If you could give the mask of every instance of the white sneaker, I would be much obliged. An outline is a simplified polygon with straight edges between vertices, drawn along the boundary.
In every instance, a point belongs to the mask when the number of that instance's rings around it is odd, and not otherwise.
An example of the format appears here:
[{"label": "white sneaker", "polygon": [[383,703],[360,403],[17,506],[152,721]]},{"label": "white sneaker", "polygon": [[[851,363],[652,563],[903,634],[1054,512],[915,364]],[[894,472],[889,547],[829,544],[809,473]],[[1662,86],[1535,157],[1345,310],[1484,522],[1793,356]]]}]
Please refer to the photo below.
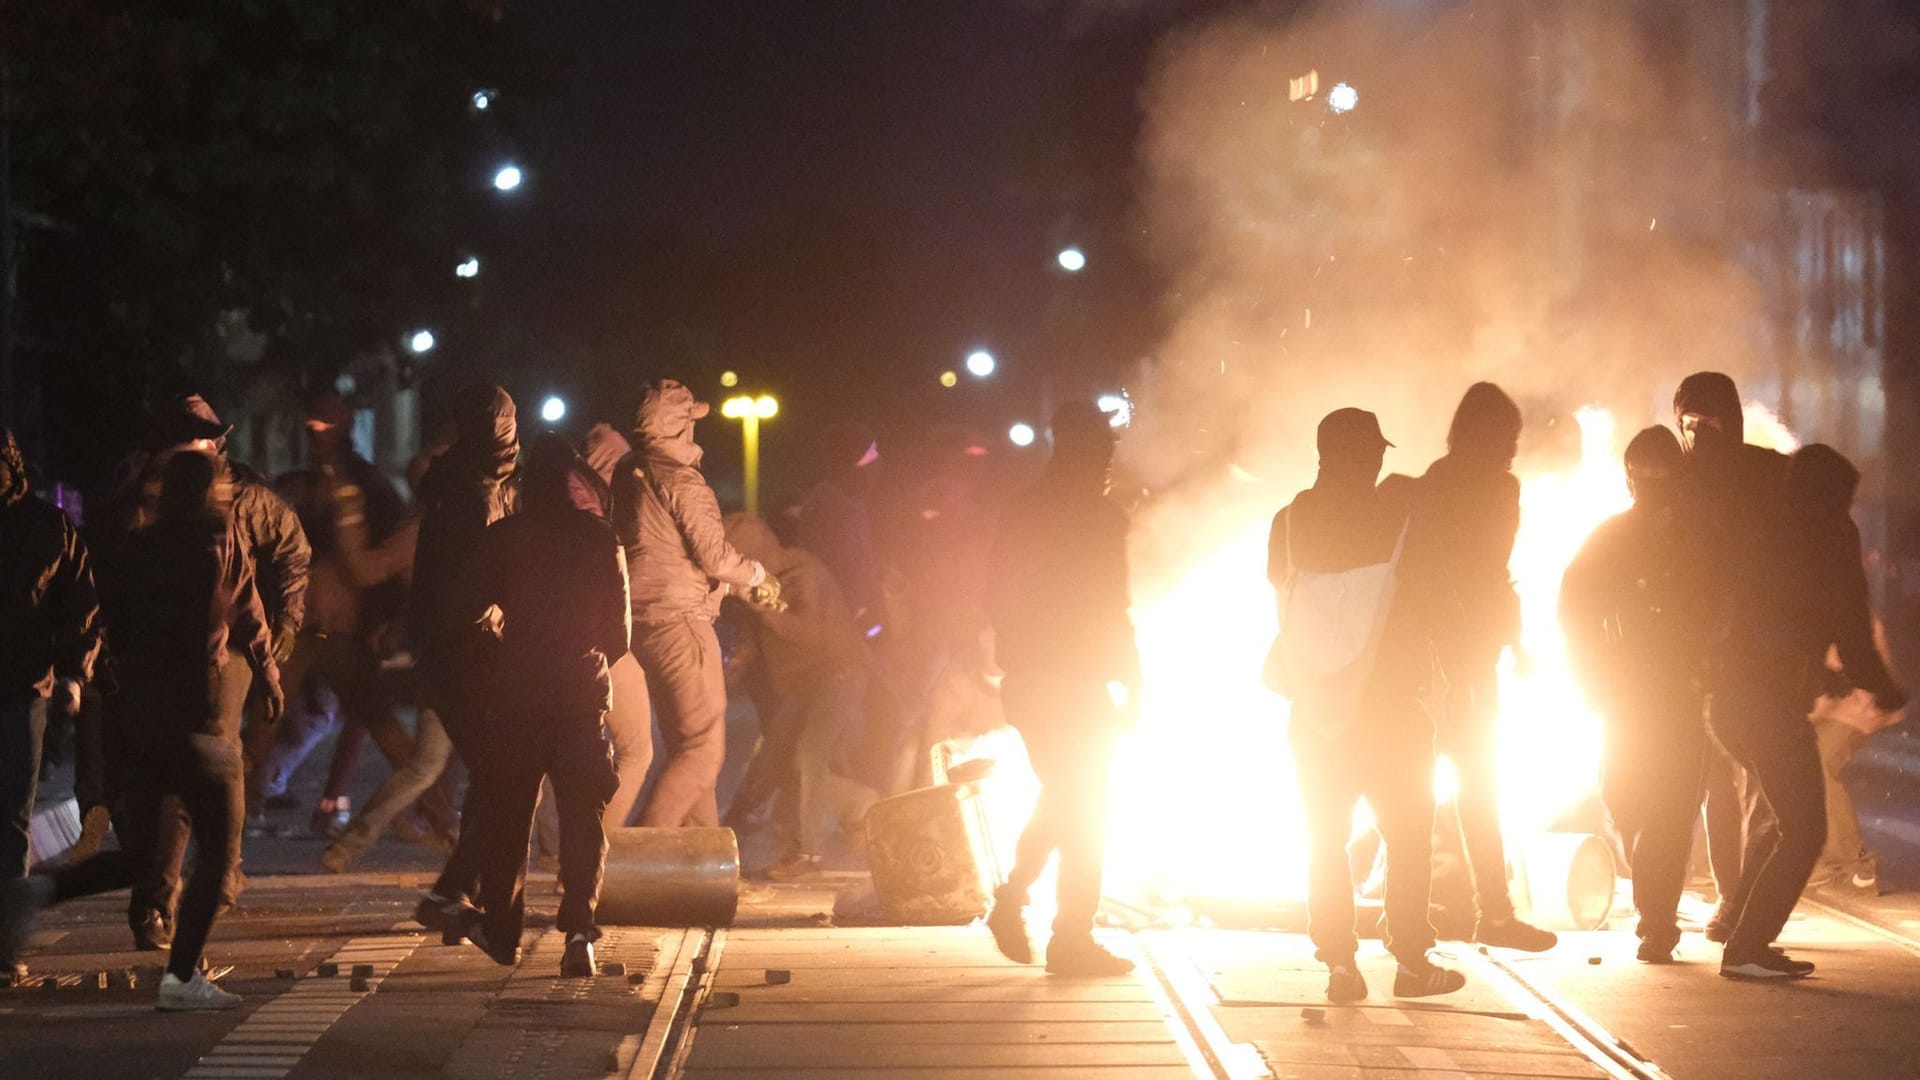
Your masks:
[{"label": "white sneaker", "polygon": [[164,975],[159,986],[156,1010],[172,1012],[228,1010],[239,1006],[243,1000],[240,996],[226,991],[206,979],[204,973],[196,971],[191,979],[184,982],[170,972]]}]

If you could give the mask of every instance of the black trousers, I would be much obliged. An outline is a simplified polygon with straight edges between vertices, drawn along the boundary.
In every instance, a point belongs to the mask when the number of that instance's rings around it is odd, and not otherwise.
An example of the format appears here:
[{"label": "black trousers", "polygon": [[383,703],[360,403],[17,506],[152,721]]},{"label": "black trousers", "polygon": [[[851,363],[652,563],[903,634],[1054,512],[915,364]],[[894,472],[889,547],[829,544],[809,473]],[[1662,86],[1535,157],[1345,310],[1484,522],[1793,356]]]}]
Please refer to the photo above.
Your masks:
[{"label": "black trousers", "polygon": [[1052,927],[1055,940],[1090,938],[1102,891],[1109,777],[1117,730],[1113,708],[1103,683],[1008,674],[1001,687],[1006,719],[1021,735],[1033,769],[1042,786],[1034,811],[1016,846],[1015,863],[1005,887],[1023,901],[1053,855],[1058,852],[1056,916]]},{"label": "black trousers", "polygon": [[114,816],[121,847],[53,872],[55,902],[127,888],[151,873],[163,820],[162,802],[176,798],[190,821],[195,857],[175,922],[168,970],[184,981],[192,977],[221,904],[225,883],[239,866],[244,812],[242,753],[237,736],[193,735],[120,748],[130,767],[121,774]]},{"label": "black trousers", "polygon": [[[171,925],[181,900],[183,876],[189,841],[194,834],[191,812],[177,795],[163,800],[159,811],[153,861],[145,874],[134,884],[129,913],[130,922],[137,926],[152,912],[157,912]],[[253,682],[253,672],[243,655],[230,653],[216,680],[219,714],[221,736],[233,739],[239,746],[242,732],[245,708]],[[235,906],[242,885],[237,857],[222,883],[218,901],[221,911]],[[242,823],[244,827],[244,795]]]},{"label": "black trousers", "polygon": [[514,731],[497,735],[488,749],[469,759],[470,779],[468,813],[459,844],[468,846],[478,875],[477,903],[489,941],[518,941],[525,924],[524,884],[534,814],[543,779],[551,776],[559,819],[561,903],[555,925],[562,933],[598,936],[595,914],[607,847],[601,816],[618,783],[609,741],[599,715],[523,722]]},{"label": "black trousers", "polygon": [[1640,939],[1670,948],[1680,941],[1676,909],[1684,890],[1693,837],[1693,826],[1702,798],[1708,741],[1697,696],[1678,692],[1669,698],[1627,706],[1606,719],[1602,795],[1628,855]]},{"label": "black trousers", "polygon": [[1416,701],[1407,701],[1395,710],[1370,709],[1370,716],[1331,741],[1296,719],[1289,728],[1307,834],[1309,935],[1323,964],[1351,963],[1358,946],[1353,873],[1347,850],[1357,801],[1366,798],[1386,850],[1385,908],[1388,950],[1405,964],[1421,964],[1436,940],[1429,914],[1432,875],[1433,785],[1434,761],[1433,737]]},{"label": "black trousers", "polygon": [[25,876],[28,870],[31,823],[46,727],[47,700],[30,688],[23,692],[0,697],[0,807],[7,819],[0,831],[0,882]]},{"label": "black trousers", "polygon": [[1748,954],[1774,942],[1797,904],[1826,839],[1825,781],[1813,728],[1806,718],[1811,702],[1796,689],[1768,685],[1775,680],[1755,678],[1715,695],[1708,708],[1714,735],[1743,768],[1757,801],[1749,822],[1741,876],[1728,907],[1735,920],[1726,948],[1728,955]]},{"label": "black trousers", "polygon": [[1514,918],[1514,909],[1508,886],[1503,837],[1498,808],[1498,678],[1495,669],[1489,666],[1460,673],[1460,682],[1450,688],[1444,717],[1437,729],[1437,749],[1452,761],[1458,780],[1456,806],[1464,849],[1473,880],[1479,918],[1501,920]]}]

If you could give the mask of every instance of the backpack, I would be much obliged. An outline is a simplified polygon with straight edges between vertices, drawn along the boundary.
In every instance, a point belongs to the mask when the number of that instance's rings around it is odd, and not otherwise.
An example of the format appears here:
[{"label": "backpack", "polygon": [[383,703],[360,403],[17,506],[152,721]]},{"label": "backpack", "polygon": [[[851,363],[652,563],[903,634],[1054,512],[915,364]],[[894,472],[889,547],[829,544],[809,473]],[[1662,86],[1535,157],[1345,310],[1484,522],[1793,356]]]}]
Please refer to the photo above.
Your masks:
[{"label": "backpack", "polygon": [[1291,551],[1291,509],[1286,522],[1287,578],[1277,592],[1279,629],[1262,669],[1263,684],[1293,701],[1293,719],[1325,739],[1333,739],[1345,731],[1357,716],[1361,698],[1373,667],[1398,582],[1398,569],[1407,534],[1404,523],[1388,560],[1339,572],[1299,571]]}]

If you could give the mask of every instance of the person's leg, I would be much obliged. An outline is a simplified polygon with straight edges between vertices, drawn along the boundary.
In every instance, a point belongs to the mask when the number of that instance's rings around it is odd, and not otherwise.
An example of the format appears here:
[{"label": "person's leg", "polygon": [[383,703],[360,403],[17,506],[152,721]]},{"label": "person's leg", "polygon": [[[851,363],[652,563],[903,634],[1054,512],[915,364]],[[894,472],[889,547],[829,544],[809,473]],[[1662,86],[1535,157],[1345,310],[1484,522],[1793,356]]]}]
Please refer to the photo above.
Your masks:
[{"label": "person's leg", "polygon": [[1775,941],[1800,897],[1826,837],[1825,793],[1817,746],[1805,712],[1791,696],[1775,694],[1771,700],[1757,700],[1741,715],[1752,722],[1752,730],[1742,731],[1729,746],[1748,769],[1773,813],[1777,840],[1762,862],[1749,867],[1746,897],[1726,946],[1726,956],[1738,959],[1763,951]]},{"label": "person's leg", "polygon": [[30,829],[46,725],[47,701],[36,692],[0,699],[0,803],[7,815],[6,827],[0,831],[0,882],[25,877],[29,869]]},{"label": "person's leg", "polygon": [[1076,717],[1082,730],[1070,739],[1075,752],[1055,769],[1054,785],[1058,791],[1058,849],[1057,904],[1053,930],[1054,941],[1090,937],[1101,900],[1110,772],[1114,746],[1112,727],[1101,724],[1097,709],[1104,699],[1104,688],[1093,688],[1100,695],[1092,699],[1091,717]]},{"label": "person's leg", "polygon": [[282,684],[287,694],[288,711],[277,726],[279,730],[262,764],[261,794],[263,800],[285,795],[293,776],[311,753],[340,723],[337,697],[323,678],[310,677],[302,684]]},{"label": "person's leg", "polygon": [[550,774],[559,821],[560,882],[563,894],[555,925],[563,934],[599,937],[595,917],[607,846],[603,820],[606,803],[620,783],[608,739],[598,719],[574,718],[563,722],[556,728]]},{"label": "person's leg", "polygon": [[1702,805],[1699,812],[1705,829],[1708,861],[1716,895],[1716,909],[1706,929],[1709,939],[1724,942],[1739,904],[1748,821],[1753,815],[1753,802],[1744,771],[1710,730],[1707,739],[1705,779]]},{"label": "person's leg", "polygon": [[1815,724],[1815,733],[1822,766],[1826,798],[1827,834],[1820,861],[1835,871],[1850,877],[1870,864],[1871,857],[1867,851],[1852,798],[1840,774],[1866,739],[1859,731],[1837,721],[1821,720]]},{"label": "person's leg", "polygon": [[711,623],[695,616],[673,622],[648,626],[638,632],[634,643],[659,720],[668,758],[641,813],[641,824],[651,827],[718,826],[716,785],[724,762],[726,698],[724,672],[717,638]]},{"label": "person's leg", "polygon": [[431,709],[421,708],[410,755],[402,767],[389,775],[344,833],[329,848],[329,870],[336,861],[342,869],[370,849],[397,815],[414,804],[421,794],[432,787],[445,769],[452,753],[452,745],[437,715]]},{"label": "person's leg", "polygon": [[1478,915],[1482,921],[1503,922],[1513,919],[1514,910],[1509,891],[1498,805],[1499,792],[1497,722],[1498,716],[1497,677],[1492,671],[1478,672],[1453,690],[1456,697],[1464,697],[1464,708],[1458,716],[1450,713],[1443,727],[1442,751],[1451,758],[1459,782],[1455,801],[1467,863],[1473,879]]},{"label": "person's leg", "polygon": [[1347,847],[1353,828],[1353,813],[1361,793],[1352,781],[1352,763],[1345,759],[1343,748],[1324,741],[1301,725],[1294,726],[1291,742],[1306,835],[1308,892],[1308,931],[1318,960],[1330,966],[1352,965],[1359,944],[1355,926],[1354,883]]},{"label": "person's leg", "polygon": [[[1689,708],[1663,713],[1651,703],[1634,719],[1640,726],[1638,736],[1624,750],[1623,770],[1632,772],[1633,792],[1618,797],[1625,809],[1615,811],[1629,855],[1634,902],[1639,915],[1637,935],[1643,942],[1642,958],[1657,962],[1668,956],[1681,937],[1676,913],[1684,885],[1705,770],[1706,737]],[[1609,784],[1608,806],[1614,808],[1616,798]]]},{"label": "person's leg", "polygon": [[81,711],[74,721],[75,747],[75,769],[74,796],[84,819],[93,809],[108,807],[110,797],[107,788],[105,735],[102,696],[96,687],[89,685],[83,690]]},{"label": "person's leg", "polygon": [[226,883],[240,866],[244,802],[242,750],[236,734],[227,736],[191,735],[192,750],[180,760],[173,784],[190,819],[195,850],[194,865],[181,898],[167,970],[183,982],[192,980],[214,921],[222,905]]},{"label": "person's leg", "polygon": [[1432,841],[1434,806],[1432,785],[1433,757],[1428,746],[1410,739],[1406,744],[1381,746],[1358,766],[1364,771],[1361,789],[1371,807],[1386,850],[1385,908],[1388,950],[1406,967],[1423,968],[1436,938],[1429,914],[1432,879]]},{"label": "person's leg", "polygon": [[525,923],[524,889],[533,815],[549,756],[530,744],[513,751],[503,747],[490,761],[470,763],[472,774],[468,804],[471,817],[463,831],[462,842],[473,835],[479,875],[479,903],[486,950],[496,961],[507,962],[516,954]]},{"label": "person's leg", "polygon": [[608,829],[625,827],[631,819],[653,758],[652,709],[645,675],[632,655],[627,653],[612,665],[609,672],[612,694],[611,708],[605,720],[612,742],[620,784],[607,804],[603,825]]}]

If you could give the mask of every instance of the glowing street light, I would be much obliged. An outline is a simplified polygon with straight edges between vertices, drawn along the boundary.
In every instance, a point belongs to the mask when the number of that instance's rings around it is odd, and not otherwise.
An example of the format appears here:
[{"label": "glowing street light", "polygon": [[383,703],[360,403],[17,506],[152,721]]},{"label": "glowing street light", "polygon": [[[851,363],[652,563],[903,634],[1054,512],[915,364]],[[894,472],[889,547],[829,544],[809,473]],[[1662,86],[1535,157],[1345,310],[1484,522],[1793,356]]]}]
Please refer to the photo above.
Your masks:
[{"label": "glowing street light", "polygon": [[1069,273],[1077,273],[1084,269],[1087,263],[1086,257],[1083,251],[1076,247],[1069,246],[1061,250],[1056,257],[1056,261],[1060,268]]},{"label": "glowing street light", "polygon": [[736,371],[729,370],[723,372],[719,378],[720,386],[727,388],[732,388],[737,386],[739,382],[739,376]]},{"label": "glowing street light", "polygon": [[978,378],[985,378],[991,376],[997,368],[997,359],[989,352],[983,349],[974,351],[965,358],[965,366],[969,373]]},{"label": "glowing street light", "polygon": [[516,190],[522,185],[524,178],[523,171],[516,165],[508,164],[499,168],[494,175],[492,183],[496,190],[503,192],[510,192]]},{"label": "glowing street light", "polygon": [[1110,426],[1116,428],[1123,428],[1130,425],[1134,403],[1124,391],[1116,393],[1103,394],[1096,399],[1096,406],[1103,413],[1108,414]]},{"label": "glowing street light", "polygon": [[543,421],[550,424],[556,424],[563,420],[567,412],[567,404],[562,398],[556,395],[546,397],[540,408],[540,416]]},{"label": "glowing street light", "polygon": [[471,279],[479,276],[481,265],[477,256],[470,256],[455,266],[455,273],[458,278]]},{"label": "glowing street light", "polygon": [[1008,438],[1015,446],[1024,448],[1030,446],[1035,442],[1037,434],[1034,428],[1026,422],[1016,422],[1009,429]]},{"label": "glowing street light", "polygon": [[1343,114],[1355,108],[1358,98],[1357,90],[1349,84],[1342,82],[1336,84],[1327,92],[1327,106],[1334,114]]},{"label": "glowing street light", "polygon": [[408,349],[416,354],[424,354],[436,347],[437,340],[434,334],[429,329],[419,329],[410,334],[407,340]]},{"label": "glowing street light", "polygon": [[779,406],[777,400],[769,394],[754,396],[741,393],[722,402],[721,413],[723,417],[740,421],[742,425],[745,504],[748,513],[757,513],[759,504],[759,425],[762,420],[772,419],[778,414]]},{"label": "glowing street light", "polygon": [[497,95],[495,91],[488,89],[482,89],[474,92],[470,98],[471,107],[477,111],[486,111],[491,105]]},{"label": "glowing street light", "polygon": [[943,387],[948,388],[952,388],[956,386],[958,382],[958,377],[957,373],[951,370],[944,370],[938,377],[939,384]]}]

